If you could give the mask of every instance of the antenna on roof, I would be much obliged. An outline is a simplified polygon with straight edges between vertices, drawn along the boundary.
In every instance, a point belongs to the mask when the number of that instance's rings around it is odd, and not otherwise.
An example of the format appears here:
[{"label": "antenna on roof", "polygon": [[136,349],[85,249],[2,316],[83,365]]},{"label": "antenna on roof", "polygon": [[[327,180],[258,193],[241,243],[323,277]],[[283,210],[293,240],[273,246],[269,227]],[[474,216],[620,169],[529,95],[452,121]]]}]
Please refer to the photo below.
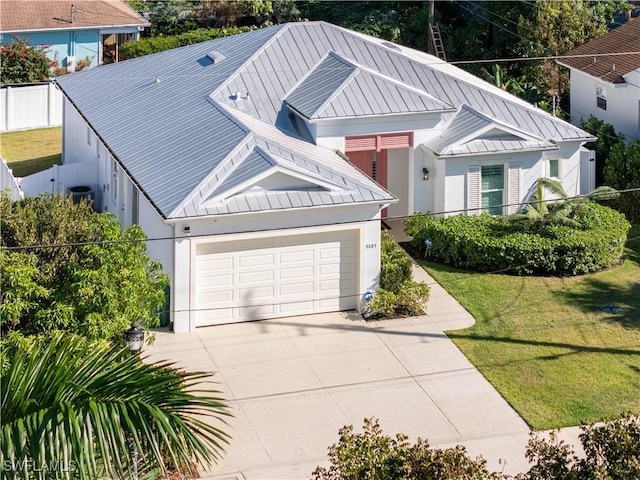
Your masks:
[{"label": "antenna on roof", "polygon": [[70,23],[72,23],[74,22],[75,4],[72,3],[70,9]]}]

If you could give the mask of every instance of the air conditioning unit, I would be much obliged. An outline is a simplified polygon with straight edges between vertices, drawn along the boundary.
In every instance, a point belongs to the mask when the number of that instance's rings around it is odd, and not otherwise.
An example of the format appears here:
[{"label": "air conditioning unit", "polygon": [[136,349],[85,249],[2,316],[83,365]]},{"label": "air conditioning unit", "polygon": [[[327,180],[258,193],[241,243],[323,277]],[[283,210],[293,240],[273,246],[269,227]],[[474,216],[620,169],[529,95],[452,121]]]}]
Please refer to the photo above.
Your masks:
[{"label": "air conditioning unit", "polygon": [[68,195],[71,195],[74,204],[78,204],[84,199],[92,205],[95,203],[96,194],[94,190],[89,186],[76,186],[70,187],[67,191]]}]

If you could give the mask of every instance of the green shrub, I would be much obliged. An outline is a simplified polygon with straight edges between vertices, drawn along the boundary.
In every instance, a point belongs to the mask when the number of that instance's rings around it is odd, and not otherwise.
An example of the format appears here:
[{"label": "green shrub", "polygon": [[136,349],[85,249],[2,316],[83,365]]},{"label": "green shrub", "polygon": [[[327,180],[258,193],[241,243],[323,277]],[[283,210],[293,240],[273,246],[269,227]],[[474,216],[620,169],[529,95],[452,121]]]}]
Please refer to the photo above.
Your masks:
[{"label": "green shrub", "polygon": [[412,239],[412,246],[424,251],[425,239],[433,243],[428,254],[439,261],[456,267],[481,271],[501,271],[521,275],[539,274],[544,275],[575,275],[596,271],[616,263],[622,256],[627,233],[630,226],[621,213],[593,202],[577,205],[573,218],[580,227],[532,221],[513,221],[508,217],[495,217],[490,215],[441,217],[415,216],[405,220],[405,231]]},{"label": "green shrub", "polygon": [[371,310],[384,317],[403,316],[413,316],[426,314],[426,306],[429,296],[430,290],[427,284],[410,280],[406,280],[400,287],[398,293],[393,292],[380,288],[374,295],[370,303]]},{"label": "green shrub", "polygon": [[398,293],[402,284],[406,281],[411,279],[411,260],[399,246],[390,234],[384,231],[381,237],[381,263],[380,288],[391,292]]},{"label": "green shrub", "polygon": [[250,27],[231,27],[229,28],[213,28],[211,29],[203,28],[186,32],[182,34],[173,36],[161,36],[141,39],[135,42],[129,42],[122,45],[119,50],[119,54],[122,59],[128,59],[142,56],[184,46],[242,33],[253,29]]},{"label": "green shrub", "polygon": [[391,317],[395,315],[396,308],[398,307],[398,296],[393,292],[380,288],[374,295],[370,303],[371,310],[385,317]]},{"label": "green shrub", "polygon": [[393,437],[384,434],[376,418],[365,419],[363,433],[355,433],[352,425],[343,426],[339,432],[339,442],[329,448],[330,468],[318,467],[313,473],[313,480],[371,480],[375,479],[414,480],[432,479],[451,480],[482,480],[503,478],[500,474],[490,473],[486,467],[486,461],[480,457],[471,459],[463,446],[441,449],[431,446],[427,440],[419,439],[412,445],[406,435],[400,433]]}]

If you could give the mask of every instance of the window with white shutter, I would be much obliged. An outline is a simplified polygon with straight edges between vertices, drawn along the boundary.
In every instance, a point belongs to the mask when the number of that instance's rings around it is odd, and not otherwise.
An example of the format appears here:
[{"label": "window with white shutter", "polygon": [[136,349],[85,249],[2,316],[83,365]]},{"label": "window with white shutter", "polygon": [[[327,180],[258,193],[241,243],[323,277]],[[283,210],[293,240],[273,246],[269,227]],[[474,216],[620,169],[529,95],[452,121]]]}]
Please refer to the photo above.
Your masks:
[{"label": "window with white shutter", "polygon": [[507,213],[512,214],[517,212],[520,206],[520,164],[514,163],[510,163],[508,166],[508,197],[507,204],[508,202]]},{"label": "window with white shutter", "polygon": [[467,173],[467,215],[478,215],[480,212],[481,196],[480,198],[481,166],[470,166]]}]

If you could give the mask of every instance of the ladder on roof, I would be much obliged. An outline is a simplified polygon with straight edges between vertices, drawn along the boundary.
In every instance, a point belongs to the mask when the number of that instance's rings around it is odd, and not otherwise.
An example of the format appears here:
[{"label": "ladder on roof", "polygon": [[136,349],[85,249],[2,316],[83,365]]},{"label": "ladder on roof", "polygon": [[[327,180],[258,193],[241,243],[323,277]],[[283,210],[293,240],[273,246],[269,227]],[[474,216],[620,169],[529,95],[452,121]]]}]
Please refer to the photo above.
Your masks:
[{"label": "ladder on roof", "polygon": [[442,60],[446,61],[446,56],[444,47],[438,23],[429,23],[429,30],[431,39],[436,56]]}]

